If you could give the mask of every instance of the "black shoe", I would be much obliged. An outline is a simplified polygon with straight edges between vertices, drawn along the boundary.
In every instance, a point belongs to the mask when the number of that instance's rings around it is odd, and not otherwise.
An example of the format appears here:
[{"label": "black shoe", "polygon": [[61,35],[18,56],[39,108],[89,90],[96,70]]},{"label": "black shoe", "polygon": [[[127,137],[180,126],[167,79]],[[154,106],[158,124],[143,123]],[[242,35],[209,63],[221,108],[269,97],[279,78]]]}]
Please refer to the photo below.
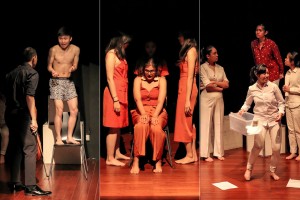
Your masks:
[{"label": "black shoe", "polygon": [[38,196],[43,196],[48,195],[52,193],[51,191],[44,191],[36,185],[32,186],[29,186],[25,187],[25,195]]},{"label": "black shoe", "polygon": [[23,190],[25,190],[25,185],[24,185],[21,183],[8,183],[8,186],[11,192],[17,192]]}]

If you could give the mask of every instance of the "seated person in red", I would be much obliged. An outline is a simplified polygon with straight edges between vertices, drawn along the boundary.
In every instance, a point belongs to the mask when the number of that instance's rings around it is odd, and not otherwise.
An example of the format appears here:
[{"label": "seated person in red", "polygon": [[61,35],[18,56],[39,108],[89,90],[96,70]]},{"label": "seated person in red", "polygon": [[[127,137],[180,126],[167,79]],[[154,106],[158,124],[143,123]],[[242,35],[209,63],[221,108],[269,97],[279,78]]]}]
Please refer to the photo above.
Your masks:
[{"label": "seated person in red", "polygon": [[151,58],[148,63],[143,67],[143,76],[138,76],[134,79],[133,94],[137,109],[131,110],[132,119],[134,126],[134,158],[132,167],[129,173],[138,174],[140,170],[139,165],[139,156],[145,156],[146,146],[146,142],[149,136],[153,149],[153,154],[152,159],[155,163],[154,167],[153,172],[157,173],[162,172],[162,157],[166,136],[163,130],[167,123],[168,117],[166,110],[164,108],[164,102],[166,97],[167,89],[167,83],[165,78],[158,76],[158,69],[157,65],[153,61]]}]

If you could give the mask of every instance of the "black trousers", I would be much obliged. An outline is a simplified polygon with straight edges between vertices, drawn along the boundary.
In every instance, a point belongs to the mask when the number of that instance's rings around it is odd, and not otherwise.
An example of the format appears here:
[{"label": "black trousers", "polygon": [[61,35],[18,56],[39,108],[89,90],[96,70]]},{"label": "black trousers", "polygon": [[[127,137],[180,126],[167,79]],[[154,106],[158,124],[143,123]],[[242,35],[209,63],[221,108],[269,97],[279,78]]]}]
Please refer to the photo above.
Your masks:
[{"label": "black trousers", "polygon": [[11,152],[10,172],[11,176],[10,178],[11,182],[21,182],[21,169],[22,161],[24,157],[24,168],[25,174],[24,172],[25,178],[24,183],[27,187],[27,185],[36,185],[36,158],[37,148],[35,135],[33,135],[30,128],[31,120],[29,112],[26,110],[20,110],[17,109],[13,110],[6,110],[5,117],[6,122],[9,129],[10,135],[9,144]]}]

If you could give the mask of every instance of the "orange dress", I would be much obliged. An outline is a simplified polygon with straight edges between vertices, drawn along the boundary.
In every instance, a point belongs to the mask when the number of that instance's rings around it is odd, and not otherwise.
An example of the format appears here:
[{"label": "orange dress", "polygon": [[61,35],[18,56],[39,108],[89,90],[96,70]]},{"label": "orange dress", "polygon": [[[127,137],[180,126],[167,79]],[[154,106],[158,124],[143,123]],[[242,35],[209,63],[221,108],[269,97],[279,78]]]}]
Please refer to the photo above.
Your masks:
[{"label": "orange dress", "polygon": [[128,65],[125,59],[123,59],[119,65],[115,67],[114,72],[113,78],[115,83],[116,90],[120,105],[120,112],[118,113],[117,114],[114,110],[114,105],[113,99],[109,90],[108,86],[104,89],[103,100],[103,126],[113,128],[123,128],[129,125],[128,112]]},{"label": "orange dress", "polygon": [[[184,110],[186,95],[186,89],[188,74],[188,65],[187,61],[182,61],[179,66],[180,68],[180,76],[178,88],[178,94],[176,110],[175,124],[174,133],[174,141],[179,142],[192,142],[192,138],[196,138],[196,130],[194,125],[193,127],[193,121],[192,116],[188,118],[185,114]],[[196,83],[196,77],[195,75],[192,87],[191,100],[190,100],[192,112],[194,113],[194,108],[195,106],[198,93],[198,89]],[[195,67],[195,72],[197,68],[198,67]]]},{"label": "orange dress", "polygon": [[[158,119],[159,123],[156,125],[151,125],[151,122],[148,124],[141,123],[139,120],[141,115],[138,109],[134,109],[136,110],[131,110],[132,119],[134,126],[134,156],[144,156],[146,152],[146,141],[149,136],[153,149],[153,153],[152,160],[160,160],[162,156],[164,148],[164,144],[166,137],[166,135],[162,128],[166,126],[168,118],[168,115],[165,109],[162,109],[161,113],[159,114]],[[159,86],[153,88],[149,91],[141,86],[141,97],[144,108],[147,114],[151,117],[155,111],[157,103],[159,92]]]}]

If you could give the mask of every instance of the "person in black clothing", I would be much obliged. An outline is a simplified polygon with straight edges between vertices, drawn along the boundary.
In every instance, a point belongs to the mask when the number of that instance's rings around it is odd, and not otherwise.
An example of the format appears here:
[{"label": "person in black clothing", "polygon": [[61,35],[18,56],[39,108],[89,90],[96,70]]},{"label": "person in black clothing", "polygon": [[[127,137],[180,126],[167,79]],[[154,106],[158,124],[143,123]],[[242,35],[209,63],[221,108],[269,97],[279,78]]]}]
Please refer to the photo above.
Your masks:
[{"label": "person in black clothing", "polygon": [[[36,160],[37,148],[35,134],[38,130],[37,117],[37,111],[35,101],[35,95],[39,80],[39,74],[35,69],[38,59],[36,50],[31,47],[25,48],[23,53],[24,59],[24,63],[6,74],[5,86],[6,104],[5,119],[10,132],[10,141],[9,145],[12,145],[12,157],[10,170],[11,174],[9,186],[12,192],[24,190],[25,195],[31,195],[35,196],[52,194],[50,191],[44,191],[36,185]],[[21,179],[21,162],[24,155],[25,177],[25,185],[22,184]]]}]

